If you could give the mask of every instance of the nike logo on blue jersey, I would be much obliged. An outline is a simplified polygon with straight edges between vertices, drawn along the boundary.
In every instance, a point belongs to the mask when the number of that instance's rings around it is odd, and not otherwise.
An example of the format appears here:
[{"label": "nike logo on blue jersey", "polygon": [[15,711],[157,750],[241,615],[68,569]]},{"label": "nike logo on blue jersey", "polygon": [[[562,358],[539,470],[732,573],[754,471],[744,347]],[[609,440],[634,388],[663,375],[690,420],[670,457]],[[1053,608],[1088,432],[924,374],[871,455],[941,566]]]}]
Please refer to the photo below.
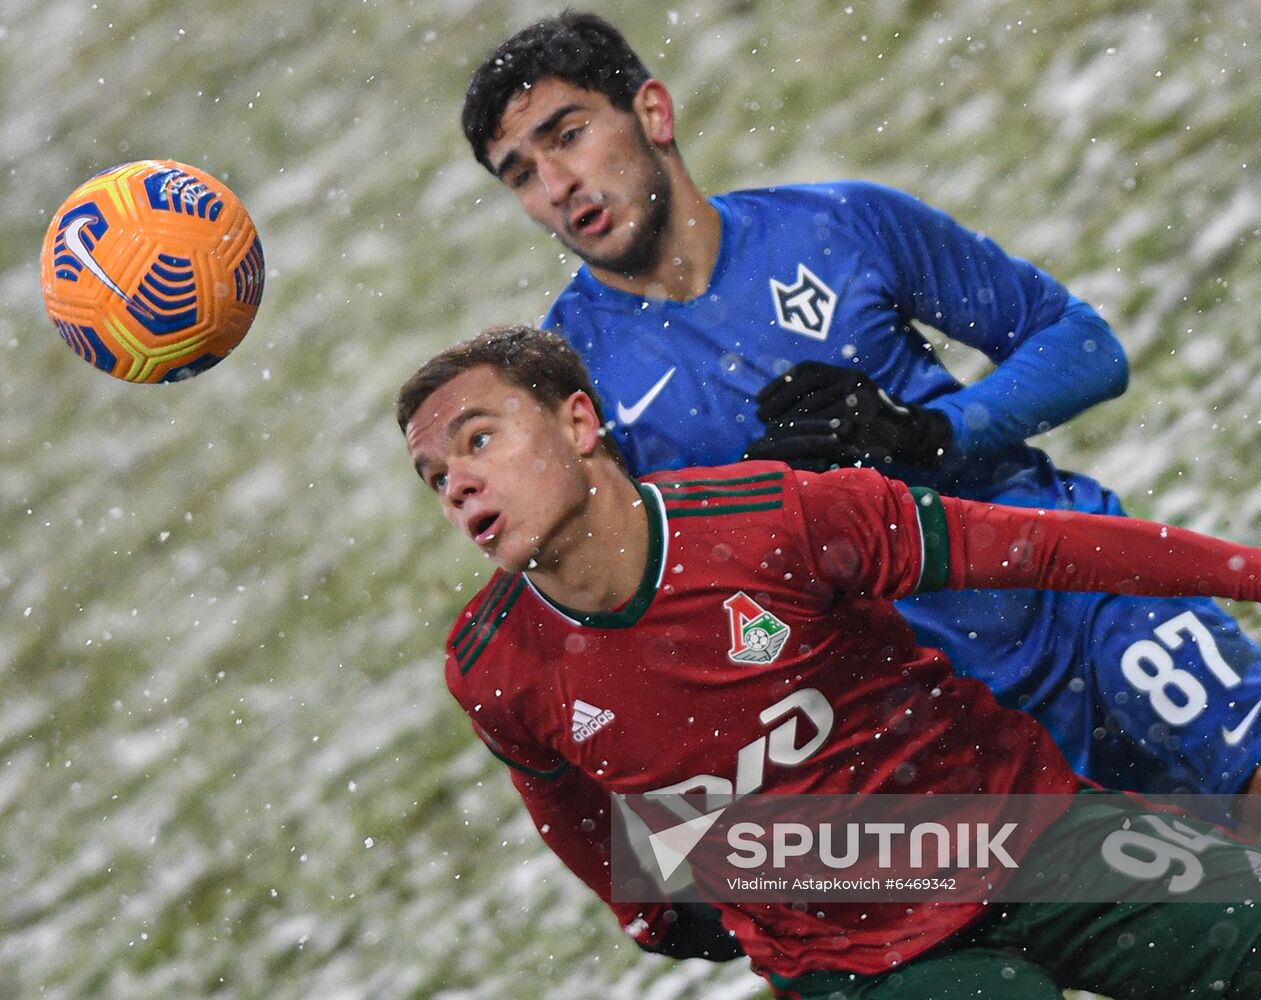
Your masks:
[{"label": "nike logo on blue jersey", "polygon": [[1231,729],[1222,728],[1222,737],[1227,746],[1236,747],[1243,739],[1261,712],[1261,701],[1259,701],[1237,726]]},{"label": "nike logo on blue jersey", "polygon": [[623,425],[630,425],[636,422],[660,393],[675,373],[676,369],[672,366],[647,393],[631,406],[627,407],[619,400],[616,407],[616,412],[619,423]]}]

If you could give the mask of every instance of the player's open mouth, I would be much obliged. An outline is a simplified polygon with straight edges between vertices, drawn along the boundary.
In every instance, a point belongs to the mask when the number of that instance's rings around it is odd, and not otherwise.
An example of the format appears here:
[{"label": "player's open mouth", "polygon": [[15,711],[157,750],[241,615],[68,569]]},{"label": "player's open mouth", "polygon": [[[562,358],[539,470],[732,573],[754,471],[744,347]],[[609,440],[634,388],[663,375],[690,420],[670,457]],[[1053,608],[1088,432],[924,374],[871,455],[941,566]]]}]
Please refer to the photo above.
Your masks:
[{"label": "player's open mouth", "polygon": [[573,213],[570,218],[570,227],[573,232],[580,233],[587,233],[604,229],[604,223],[607,218],[607,212],[601,205],[591,204]]},{"label": "player's open mouth", "polygon": [[486,545],[496,537],[500,516],[496,513],[488,513],[477,516],[470,522],[469,527],[470,534],[477,545]]}]

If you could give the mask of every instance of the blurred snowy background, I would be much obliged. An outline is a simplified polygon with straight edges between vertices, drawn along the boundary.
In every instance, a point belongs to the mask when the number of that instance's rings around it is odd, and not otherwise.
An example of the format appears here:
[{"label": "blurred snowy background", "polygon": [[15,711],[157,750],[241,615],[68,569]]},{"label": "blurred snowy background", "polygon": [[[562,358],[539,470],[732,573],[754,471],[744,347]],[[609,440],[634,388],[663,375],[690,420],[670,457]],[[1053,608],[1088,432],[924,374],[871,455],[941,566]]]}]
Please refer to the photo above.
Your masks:
[{"label": "blurred snowy background", "polygon": [[[393,391],[426,355],[495,321],[537,319],[574,267],[469,157],[456,121],[465,81],[479,58],[509,32],[560,6],[515,0],[211,0],[0,0],[0,850],[0,997],[62,998],[668,998],[762,995],[748,968],[642,958],[539,844],[498,765],[477,745],[442,687],[439,649],[450,617],[486,575],[483,562],[448,535],[409,467],[392,415]],[[1251,459],[1261,441],[1261,199],[1260,10],[1248,0],[1002,2],[995,0],[590,2],[618,23],[677,96],[683,154],[706,189],[853,176],[903,186],[1054,272],[1112,321],[1134,364],[1128,394],[1039,439],[1062,465],[1094,474],[1121,492],[1132,512],[1261,543],[1261,493]],[[194,163],[225,179],[251,209],[267,252],[267,288],[253,332],[224,364],[186,384],[150,388],[112,382],[63,347],[39,303],[37,249],[50,216],[73,187],[101,168],[146,156]],[[951,366],[975,374],[977,360],[950,349]]]}]

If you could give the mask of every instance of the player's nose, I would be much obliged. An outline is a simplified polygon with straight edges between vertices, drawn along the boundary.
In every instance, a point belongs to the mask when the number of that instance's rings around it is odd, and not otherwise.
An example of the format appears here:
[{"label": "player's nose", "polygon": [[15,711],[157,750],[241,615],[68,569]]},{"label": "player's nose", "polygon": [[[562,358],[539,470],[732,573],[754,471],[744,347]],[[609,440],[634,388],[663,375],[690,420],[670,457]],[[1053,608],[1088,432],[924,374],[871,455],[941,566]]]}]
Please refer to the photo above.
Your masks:
[{"label": "player's nose", "polygon": [[484,483],[480,477],[463,462],[452,462],[448,469],[447,474],[446,499],[449,504],[456,509],[462,508],[467,500],[480,494],[484,487]]},{"label": "player's nose", "polygon": [[550,203],[554,205],[563,204],[571,195],[577,187],[577,175],[561,161],[547,157],[542,157],[538,165],[539,177],[543,185]]}]

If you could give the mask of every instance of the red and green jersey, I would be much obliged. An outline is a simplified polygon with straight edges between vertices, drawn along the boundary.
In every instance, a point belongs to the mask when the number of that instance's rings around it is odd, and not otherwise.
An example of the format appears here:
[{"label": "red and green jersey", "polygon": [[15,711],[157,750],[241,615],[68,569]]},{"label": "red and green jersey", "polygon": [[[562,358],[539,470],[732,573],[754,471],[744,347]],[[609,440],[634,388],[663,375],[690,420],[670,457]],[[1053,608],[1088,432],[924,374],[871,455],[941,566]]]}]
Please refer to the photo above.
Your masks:
[{"label": "red and green jersey", "polygon": [[[657,475],[639,484],[651,531],[650,556],[639,589],[627,604],[613,613],[582,613],[558,606],[520,574],[497,574],[462,614],[450,637],[447,683],[490,748],[518,771],[517,782],[530,803],[550,845],[608,900],[603,847],[591,834],[593,820],[606,829],[607,794],[664,790],[748,793],[1064,792],[1073,788],[1074,775],[1033,717],[1001,708],[982,683],[955,677],[942,654],[919,646],[892,603],[934,576],[939,587],[945,567],[927,558],[916,499],[904,485],[863,469],[814,476],[768,462]],[[980,907],[835,906],[799,913],[786,906],[723,904],[724,918],[758,968],[790,976],[812,968],[884,969],[891,948],[910,958],[972,920]],[[566,787],[576,821],[565,838]]]},{"label": "red and green jersey", "polygon": [[[609,901],[609,793],[685,792],[806,794],[913,793],[1065,793],[1075,788],[1075,777],[1041,725],[1030,715],[1000,707],[982,683],[954,676],[944,654],[922,647],[890,602],[920,590],[1018,587],[1169,595],[1189,592],[1256,601],[1261,595],[1261,551],[1132,518],[994,505],[941,497],[865,470],[847,469],[816,475],[773,463],[750,463],[656,474],[638,485],[650,532],[649,556],[637,593],[616,612],[583,613],[557,605],[520,574],[497,574],[460,615],[448,641],[447,683],[489,748],[506,762],[544,841],[611,906],[642,945],[659,941],[664,907],[641,908]],[[919,955],[977,917],[981,904],[821,905],[803,913],[787,905],[721,903],[723,918],[759,971],[791,977],[819,968],[874,973]]]}]

